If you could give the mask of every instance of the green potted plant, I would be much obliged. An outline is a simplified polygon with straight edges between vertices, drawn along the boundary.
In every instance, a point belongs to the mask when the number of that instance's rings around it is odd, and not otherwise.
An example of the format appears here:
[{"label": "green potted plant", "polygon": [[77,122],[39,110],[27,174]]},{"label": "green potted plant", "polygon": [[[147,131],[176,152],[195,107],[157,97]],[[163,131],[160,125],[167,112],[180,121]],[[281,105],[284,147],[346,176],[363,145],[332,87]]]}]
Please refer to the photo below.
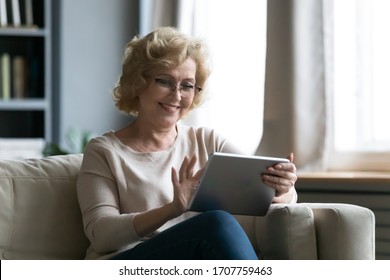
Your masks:
[{"label": "green potted plant", "polygon": [[66,135],[66,140],[70,148],[70,150],[65,149],[54,143],[47,143],[43,149],[42,153],[44,157],[58,155],[64,155],[72,153],[83,153],[84,150],[87,144],[95,135],[94,133],[88,131],[82,130],[75,128],[70,128]]}]

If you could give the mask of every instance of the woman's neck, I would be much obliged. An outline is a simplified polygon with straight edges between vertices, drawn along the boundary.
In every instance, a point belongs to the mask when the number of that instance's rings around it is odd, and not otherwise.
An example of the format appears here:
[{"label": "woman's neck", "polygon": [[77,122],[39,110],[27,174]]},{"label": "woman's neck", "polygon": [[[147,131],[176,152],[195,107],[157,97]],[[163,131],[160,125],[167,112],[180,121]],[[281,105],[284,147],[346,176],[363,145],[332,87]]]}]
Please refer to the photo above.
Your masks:
[{"label": "woman's neck", "polygon": [[116,132],[116,136],[125,144],[134,150],[140,152],[152,152],[164,150],[169,148],[174,144],[178,134],[176,126],[169,128],[164,129],[158,128],[157,129],[151,126],[141,125],[136,120],[130,124],[126,127]]}]

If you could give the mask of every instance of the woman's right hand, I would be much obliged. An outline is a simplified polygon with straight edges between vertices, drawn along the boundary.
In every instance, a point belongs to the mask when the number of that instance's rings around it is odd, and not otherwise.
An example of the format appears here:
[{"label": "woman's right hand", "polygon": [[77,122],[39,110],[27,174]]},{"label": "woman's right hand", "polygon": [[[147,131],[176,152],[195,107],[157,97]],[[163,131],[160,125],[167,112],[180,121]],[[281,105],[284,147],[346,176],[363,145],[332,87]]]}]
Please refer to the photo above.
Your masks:
[{"label": "woman's right hand", "polygon": [[178,173],[174,167],[172,167],[171,177],[174,189],[174,197],[172,202],[176,215],[178,216],[187,211],[188,204],[197,186],[199,181],[203,175],[204,169],[199,169],[194,175],[194,168],[197,161],[197,156],[194,154],[190,160],[188,156],[185,157]]},{"label": "woman's right hand", "polygon": [[168,221],[182,214],[187,211],[187,207],[191,197],[203,173],[203,169],[199,170],[194,176],[194,168],[198,158],[194,155],[191,159],[185,157],[178,173],[175,168],[172,168],[171,174],[174,191],[174,196],[173,201],[161,207],[156,208],[137,214],[133,219],[133,224],[136,231],[139,236],[145,236],[156,230]]}]

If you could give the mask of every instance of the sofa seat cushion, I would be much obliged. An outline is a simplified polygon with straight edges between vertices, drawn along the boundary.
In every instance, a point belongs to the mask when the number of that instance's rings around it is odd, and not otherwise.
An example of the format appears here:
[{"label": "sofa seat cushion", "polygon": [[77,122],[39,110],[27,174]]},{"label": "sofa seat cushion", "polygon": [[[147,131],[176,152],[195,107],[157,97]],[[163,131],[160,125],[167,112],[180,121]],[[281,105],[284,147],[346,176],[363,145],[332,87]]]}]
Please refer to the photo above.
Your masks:
[{"label": "sofa seat cushion", "polygon": [[43,159],[32,159],[20,161],[4,160],[0,161],[0,258],[5,259],[79,259],[83,258],[89,243],[83,232],[82,220],[76,193],[76,182],[83,155],[72,155],[48,157]]}]

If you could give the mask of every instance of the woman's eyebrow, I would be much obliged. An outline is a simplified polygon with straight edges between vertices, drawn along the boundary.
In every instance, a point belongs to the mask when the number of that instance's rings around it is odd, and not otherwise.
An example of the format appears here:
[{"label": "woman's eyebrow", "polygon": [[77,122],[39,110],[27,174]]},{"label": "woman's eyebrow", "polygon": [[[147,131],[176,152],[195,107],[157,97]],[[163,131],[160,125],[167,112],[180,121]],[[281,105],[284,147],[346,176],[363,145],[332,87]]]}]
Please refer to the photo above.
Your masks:
[{"label": "woman's eyebrow", "polygon": [[[165,73],[159,73],[161,74],[156,74],[155,77],[158,78],[168,78],[175,81],[178,80],[173,75]],[[186,81],[191,82],[195,82],[196,80],[196,79],[192,77],[187,77],[189,78],[185,78],[181,80],[181,82]]]}]

